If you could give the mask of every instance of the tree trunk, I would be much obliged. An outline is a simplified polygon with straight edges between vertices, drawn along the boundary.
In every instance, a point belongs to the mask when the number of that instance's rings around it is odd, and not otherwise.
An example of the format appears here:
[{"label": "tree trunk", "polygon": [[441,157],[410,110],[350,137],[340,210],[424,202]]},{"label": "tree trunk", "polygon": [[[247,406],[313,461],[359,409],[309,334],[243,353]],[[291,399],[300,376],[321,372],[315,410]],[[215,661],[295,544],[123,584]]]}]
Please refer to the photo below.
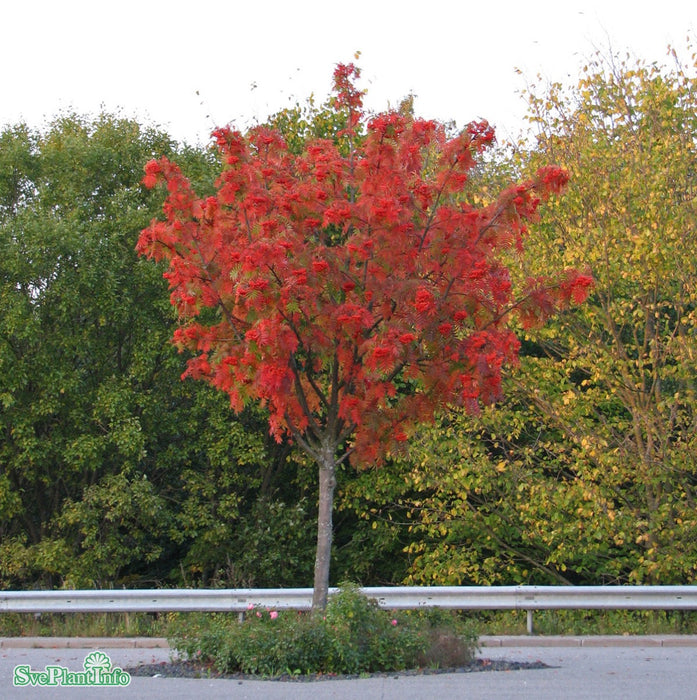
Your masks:
[{"label": "tree trunk", "polygon": [[335,454],[327,450],[319,464],[319,505],[316,554],[314,574],[314,585],[312,605],[313,614],[326,608],[328,596],[330,563],[333,531],[333,497],[336,484],[335,471]]}]

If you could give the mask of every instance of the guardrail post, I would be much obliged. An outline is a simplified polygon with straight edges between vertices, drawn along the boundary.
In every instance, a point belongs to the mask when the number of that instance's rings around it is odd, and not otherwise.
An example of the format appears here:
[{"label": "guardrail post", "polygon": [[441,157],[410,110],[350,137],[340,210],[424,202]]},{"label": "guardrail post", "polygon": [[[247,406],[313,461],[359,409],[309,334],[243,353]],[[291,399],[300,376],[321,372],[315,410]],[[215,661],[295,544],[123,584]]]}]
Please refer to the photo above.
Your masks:
[{"label": "guardrail post", "polygon": [[527,618],[527,635],[534,635],[533,611],[533,610],[529,608],[526,612]]}]

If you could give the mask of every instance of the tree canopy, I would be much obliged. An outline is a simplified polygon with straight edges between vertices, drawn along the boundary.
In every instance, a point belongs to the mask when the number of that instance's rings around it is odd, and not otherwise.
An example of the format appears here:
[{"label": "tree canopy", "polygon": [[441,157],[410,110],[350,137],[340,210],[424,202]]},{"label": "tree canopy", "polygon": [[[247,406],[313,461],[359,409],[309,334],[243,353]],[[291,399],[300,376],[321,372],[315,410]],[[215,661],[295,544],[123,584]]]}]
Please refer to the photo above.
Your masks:
[{"label": "tree canopy", "polygon": [[299,155],[291,151],[279,132],[261,126],[245,135],[227,128],[215,133],[224,164],[214,197],[199,198],[180,169],[167,158],[148,163],[144,182],[151,186],[163,180],[168,188],[164,221],[156,221],[142,233],[137,250],[157,259],[167,260],[171,299],[184,323],[176,334],[177,343],[198,353],[189,361],[187,375],[205,379],[228,394],[235,411],[256,400],[269,409],[271,433],[279,440],[291,436],[320,467],[320,506],[314,608],[325,606],[331,539],[331,511],[336,468],[348,457],[363,465],[377,462],[394,443],[405,441],[412,426],[433,420],[436,410],[449,404],[473,407],[500,396],[501,367],[515,360],[519,343],[508,322],[514,313],[527,325],[545,318],[559,306],[583,299],[592,279],[569,269],[559,280],[528,279],[523,290],[514,290],[500,250],[521,246],[527,223],[536,216],[540,198],[561,190],[567,179],[563,169],[543,166],[531,181],[508,187],[488,205],[476,207],[459,197],[479,156],[494,140],[493,130],[485,123],[473,123],[451,138],[443,125],[391,111],[368,119],[361,138],[357,129],[364,121],[361,92],[354,85],[359,71],[351,64],[336,67],[334,108],[345,116],[345,127],[332,138],[309,139]]}]

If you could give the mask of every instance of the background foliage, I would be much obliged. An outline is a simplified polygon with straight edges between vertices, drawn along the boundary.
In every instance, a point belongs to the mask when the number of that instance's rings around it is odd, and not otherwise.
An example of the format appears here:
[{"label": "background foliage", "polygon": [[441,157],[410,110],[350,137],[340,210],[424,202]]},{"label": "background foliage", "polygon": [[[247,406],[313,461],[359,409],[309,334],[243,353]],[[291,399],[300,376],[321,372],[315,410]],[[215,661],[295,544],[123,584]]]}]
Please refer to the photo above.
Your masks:
[{"label": "background foliage", "polygon": [[[519,274],[537,276],[561,267],[589,265],[597,282],[590,303],[561,315],[542,331],[522,331],[521,365],[505,379],[504,401],[474,417],[450,411],[433,429],[419,431],[406,456],[394,457],[378,470],[339,473],[333,578],[365,583],[688,583],[697,567],[695,396],[697,258],[695,254],[697,93],[694,70],[671,60],[664,67],[600,57],[589,63],[577,85],[530,88],[530,136],[512,152],[501,151],[478,171],[473,196],[485,200],[500,184],[554,160],[572,173],[568,193],[552,202],[527,238],[532,264]],[[211,190],[216,163],[212,153],[174,143],[166,134],[112,114],[89,118],[64,113],[39,132],[18,123],[0,132],[0,501],[0,588],[134,585],[310,585],[317,489],[293,446],[268,439],[265,415],[249,411],[235,418],[224,399],[203,384],[179,380],[186,361],[169,344],[173,321],[162,270],[134,255],[137,234],[161,208],[161,196],[140,186],[145,161],[165,154],[185,164],[199,191]],[[270,117],[299,150],[309,136],[332,134],[331,110],[309,103]]]},{"label": "background foliage", "polygon": [[[180,380],[183,362],[169,342],[173,320],[160,269],[137,258],[133,248],[139,232],[162,206],[160,201],[140,185],[143,164],[155,154],[177,152],[205,186],[211,176],[211,155],[177,146],[164,134],[109,114],[89,120],[73,114],[58,117],[43,133],[34,133],[22,125],[6,129],[0,137],[0,291],[3,313],[0,323],[0,579],[5,587],[60,586],[101,586],[225,579],[238,584],[290,582],[303,567],[303,519],[308,505],[292,485],[294,472],[287,447],[278,448],[266,437],[260,415],[249,412],[233,419],[225,401],[211,391]],[[251,554],[271,541],[277,553],[269,571]]]},{"label": "background foliage", "polygon": [[410,458],[382,476],[380,492],[354,492],[356,512],[371,510],[376,527],[401,540],[411,558],[407,579],[414,582],[479,583],[687,583],[693,580],[697,563],[695,548],[695,351],[696,229],[695,76],[677,63],[667,67],[596,58],[575,87],[552,85],[529,93],[532,136],[505,161],[496,163],[482,177],[481,196],[486,196],[489,179],[499,177],[499,168],[526,171],[551,160],[570,170],[569,192],[549,204],[528,240],[531,265],[520,274],[537,276],[558,265],[589,265],[596,280],[593,296],[583,308],[558,315],[544,330],[524,331],[520,368],[508,378],[502,403],[474,419],[450,413],[435,432],[425,431],[413,445]]}]

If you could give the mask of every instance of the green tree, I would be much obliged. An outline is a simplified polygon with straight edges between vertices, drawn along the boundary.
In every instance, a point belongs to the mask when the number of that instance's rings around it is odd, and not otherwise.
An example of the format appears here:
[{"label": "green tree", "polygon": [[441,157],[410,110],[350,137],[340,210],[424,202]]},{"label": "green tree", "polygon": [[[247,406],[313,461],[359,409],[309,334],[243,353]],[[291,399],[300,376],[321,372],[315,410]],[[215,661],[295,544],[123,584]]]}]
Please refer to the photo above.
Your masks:
[{"label": "green tree", "polygon": [[[157,303],[158,273],[139,264],[132,251],[134,235],[158,202],[139,185],[139,171],[149,154],[174,147],[166,135],[117,117],[104,115],[92,122],[71,114],[58,117],[45,133],[32,132],[21,124],[0,134],[0,293],[4,313],[0,325],[0,461],[2,465],[1,566],[6,583],[22,581],[33,571],[48,584],[64,580],[77,552],[63,534],[59,518],[64,502],[80,498],[84,490],[93,505],[105,496],[112,503],[120,492],[112,478],[119,476],[122,507],[131,499],[141,507],[115,508],[122,551],[113,561],[124,567],[137,557],[156,557],[165,520],[157,517],[161,504],[139,468],[147,449],[140,415],[143,405],[137,394],[148,387],[167,353],[166,334],[168,312],[165,303]],[[127,534],[140,530],[153,535],[134,548]],[[89,556],[99,557],[87,535],[83,544],[92,550]],[[98,567],[93,571],[96,579],[102,578]]]},{"label": "green tree", "polygon": [[[190,388],[180,385],[178,358],[168,339],[173,320],[159,270],[138,260],[133,249],[138,232],[162,203],[140,185],[143,163],[155,154],[177,150],[167,135],[110,114],[91,120],[64,114],[41,133],[19,124],[0,133],[0,296],[3,312],[0,327],[0,567],[2,585],[106,584],[125,575],[130,567],[147,565],[164,555],[170,545],[174,511],[166,495],[176,481],[182,458],[167,450],[178,443],[183,409],[196,402]],[[194,172],[205,173],[205,157],[185,151]]]},{"label": "green tree", "polygon": [[[112,114],[91,119],[69,114],[58,117],[42,132],[18,124],[0,133],[0,296],[4,313],[0,321],[0,585],[13,587],[56,586],[103,586],[165,581],[190,584],[299,585],[311,572],[312,548],[299,546],[305,524],[314,522],[310,485],[299,483],[291,449],[268,438],[264,413],[247,411],[236,420],[224,398],[200,383],[180,380],[182,360],[170,341],[174,320],[161,267],[142,262],[133,251],[138,234],[162,205],[162,198],[142,188],[143,164],[154,155],[176,154],[202,191],[212,188],[215,159],[212,152],[178,146],[165,134]],[[291,517],[277,525],[272,513],[286,511]]]}]

